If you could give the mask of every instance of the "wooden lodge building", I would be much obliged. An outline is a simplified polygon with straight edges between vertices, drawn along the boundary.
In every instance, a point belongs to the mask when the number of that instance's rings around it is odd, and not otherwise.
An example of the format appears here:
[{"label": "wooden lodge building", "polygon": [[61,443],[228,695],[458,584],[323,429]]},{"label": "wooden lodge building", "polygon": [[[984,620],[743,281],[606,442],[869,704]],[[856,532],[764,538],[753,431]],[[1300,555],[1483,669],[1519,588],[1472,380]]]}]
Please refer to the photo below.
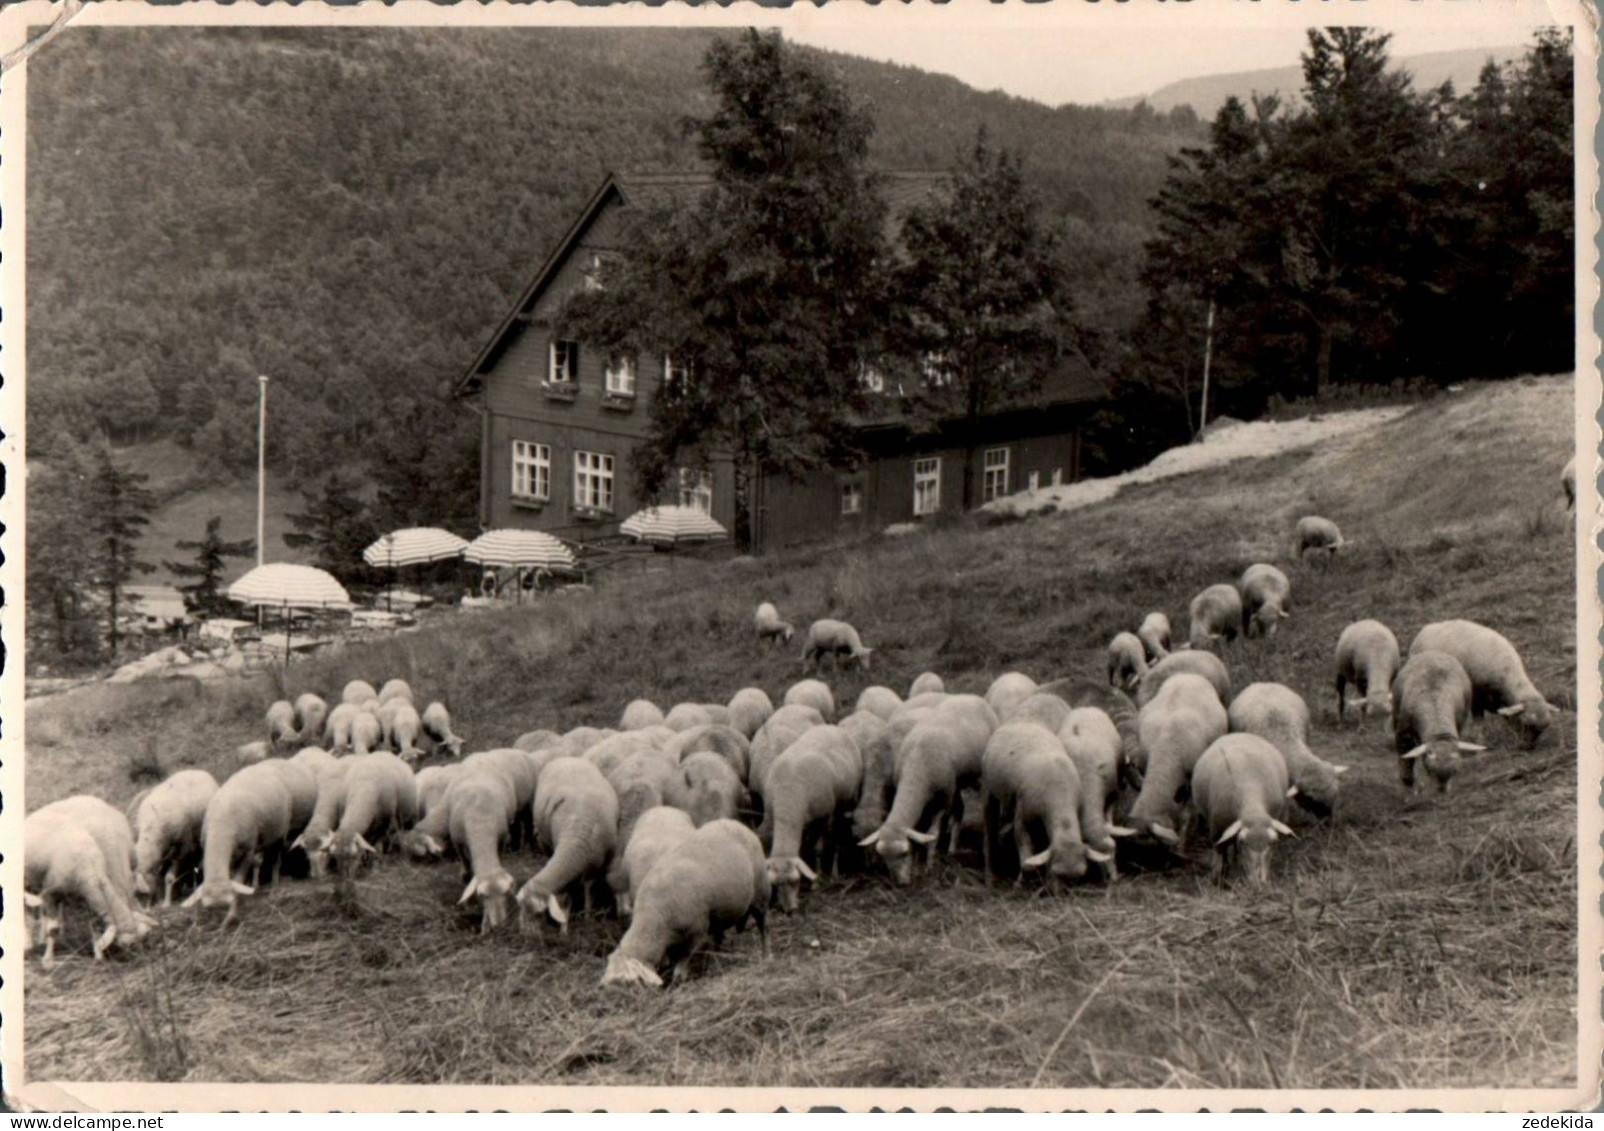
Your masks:
[{"label": "wooden lodge building", "polygon": [[[597,348],[553,337],[554,318],[565,297],[588,284],[604,257],[628,253],[623,210],[671,198],[692,201],[711,181],[706,174],[608,175],[456,386],[457,396],[478,398],[482,416],[480,520],[485,528],[517,527],[543,530],[575,543],[614,539],[621,521],[651,501],[633,496],[629,455],[649,427],[650,398],[674,363],[669,358],[609,357]],[[860,426],[860,443],[867,457],[856,471],[822,469],[797,482],[781,476],[753,477],[752,552],[762,552],[960,510],[965,450],[942,432],[915,436],[894,412]],[[1082,356],[1073,353],[1030,402],[986,417],[974,456],[973,483],[980,502],[1031,486],[1072,481],[1080,475],[1080,427],[1084,412],[1108,393]],[[733,472],[727,458],[708,469],[681,468],[677,496],[654,500],[696,506],[734,530]],[[887,189],[893,219],[942,188],[943,178],[929,174],[890,174]]]}]

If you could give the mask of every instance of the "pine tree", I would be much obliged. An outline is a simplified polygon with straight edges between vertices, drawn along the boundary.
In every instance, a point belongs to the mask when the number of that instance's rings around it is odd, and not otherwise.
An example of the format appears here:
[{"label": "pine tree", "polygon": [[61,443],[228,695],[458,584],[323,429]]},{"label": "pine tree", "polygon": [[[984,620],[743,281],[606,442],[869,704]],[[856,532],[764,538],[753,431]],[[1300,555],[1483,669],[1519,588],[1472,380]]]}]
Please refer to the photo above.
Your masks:
[{"label": "pine tree", "polygon": [[310,548],[314,550],[314,564],[346,583],[368,580],[369,572],[362,559],[362,550],[377,537],[374,523],[365,504],[356,496],[354,479],[337,470],[311,490],[301,490],[301,496],[307,503],[305,511],[286,515],[296,532],[283,534],[285,544],[293,549]]},{"label": "pine tree", "polygon": [[111,653],[115,656],[121,637],[120,619],[122,587],[137,574],[154,572],[155,566],[136,557],[137,547],[154,505],[154,499],[147,487],[149,476],[119,468],[108,447],[101,447],[92,480],[89,525],[93,538],[98,586],[105,592],[109,617],[107,638]]},{"label": "pine tree", "polygon": [[179,586],[190,608],[209,614],[215,614],[222,606],[221,581],[226,568],[225,558],[251,556],[255,551],[255,539],[225,541],[220,534],[221,516],[212,516],[207,522],[204,536],[199,540],[182,540],[175,543],[176,548],[196,552],[191,563],[164,561],[163,566],[174,576],[197,579],[191,584]]}]

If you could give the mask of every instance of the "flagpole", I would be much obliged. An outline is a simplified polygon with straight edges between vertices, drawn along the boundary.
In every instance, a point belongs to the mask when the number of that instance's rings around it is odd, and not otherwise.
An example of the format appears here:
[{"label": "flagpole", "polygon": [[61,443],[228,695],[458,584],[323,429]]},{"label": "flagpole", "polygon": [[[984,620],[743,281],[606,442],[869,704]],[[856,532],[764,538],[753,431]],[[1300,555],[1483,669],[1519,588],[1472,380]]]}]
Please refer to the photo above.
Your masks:
[{"label": "flagpole", "polygon": [[269,378],[265,375],[259,375],[259,435],[256,550],[258,567],[264,564],[265,528],[265,459],[266,437],[266,409]]}]

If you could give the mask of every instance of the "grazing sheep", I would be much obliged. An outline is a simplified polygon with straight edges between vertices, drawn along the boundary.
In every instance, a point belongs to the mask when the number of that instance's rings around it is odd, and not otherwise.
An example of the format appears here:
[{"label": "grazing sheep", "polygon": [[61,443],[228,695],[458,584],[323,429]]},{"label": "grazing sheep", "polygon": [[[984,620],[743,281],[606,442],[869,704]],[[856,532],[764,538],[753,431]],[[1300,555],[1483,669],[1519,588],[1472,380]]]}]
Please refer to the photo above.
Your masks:
[{"label": "grazing sheep", "polygon": [[1219,657],[1210,652],[1192,649],[1175,652],[1150,667],[1137,688],[1136,703],[1138,709],[1152,701],[1167,680],[1179,673],[1188,673],[1202,676],[1210,683],[1223,705],[1230,701],[1231,689],[1228,669]]},{"label": "grazing sheep", "polygon": [[922,694],[933,692],[940,693],[945,691],[944,680],[937,674],[930,671],[925,671],[915,678],[910,686],[908,697],[912,698]]},{"label": "grazing sheep", "polygon": [[1290,615],[1291,603],[1291,587],[1289,579],[1278,567],[1264,563],[1256,563],[1246,568],[1239,582],[1242,605],[1243,631],[1248,638],[1267,637],[1275,633],[1280,620]]},{"label": "grazing sheep", "polygon": [[697,705],[706,713],[711,724],[722,726],[730,726],[732,717],[727,705],[718,703],[702,703]]},{"label": "grazing sheep", "polygon": [[662,751],[649,731],[626,731],[601,740],[583,753],[584,759],[600,770],[604,776],[609,774],[622,762],[638,754],[656,754]]},{"label": "grazing sheep", "polygon": [[1402,785],[1412,792],[1417,788],[1416,763],[1419,759],[1442,793],[1448,792],[1451,780],[1460,768],[1461,753],[1479,753],[1487,748],[1460,739],[1471,717],[1473,696],[1471,679],[1458,659],[1448,653],[1414,647],[1392,684],[1394,737]]},{"label": "grazing sheep", "polygon": [[794,684],[786,691],[782,706],[799,705],[811,706],[817,711],[826,723],[834,722],[836,711],[836,703],[832,692],[828,685],[818,680],[808,679]]},{"label": "grazing sheep", "polygon": [[685,788],[684,806],[698,827],[716,819],[735,818],[743,806],[745,791],[741,781],[728,761],[715,752],[703,750],[690,754],[679,763],[679,772]]},{"label": "grazing sheep", "polygon": [[768,695],[759,688],[748,687],[736,692],[727,705],[730,715],[730,725],[749,740],[754,737],[758,730],[774,712],[774,706]]},{"label": "grazing sheep", "polygon": [[1144,648],[1144,657],[1148,663],[1153,663],[1169,654],[1171,647],[1171,626],[1167,615],[1161,612],[1152,612],[1146,616],[1136,633]]},{"label": "grazing sheep", "polygon": [[319,743],[324,735],[324,728],[329,712],[328,704],[319,696],[314,693],[308,692],[298,696],[294,703],[296,725],[302,743]]},{"label": "grazing sheep", "polygon": [[381,743],[409,763],[414,763],[424,756],[424,752],[418,745],[422,732],[421,718],[410,700],[396,697],[382,705],[380,719],[382,731]]},{"label": "grazing sheep", "polygon": [[1307,516],[1297,521],[1294,540],[1294,556],[1301,561],[1309,550],[1324,551],[1330,558],[1346,543],[1338,527],[1331,520],[1316,516]]},{"label": "grazing sheep", "polygon": [[1243,620],[1241,596],[1235,586],[1221,583],[1209,586],[1196,596],[1190,603],[1189,639],[1191,648],[1200,650],[1209,648],[1222,640],[1228,642],[1235,640],[1240,633]]},{"label": "grazing sheep", "polygon": [[357,754],[366,754],[377,750],[384,742],[384,733],[383,726],[376,714],[365,710],[352,719],[350,743],[352,751]]},{"label": "grazing sheep", "polygon": [[764,782],[769,768],[782,752],[811,727],[826,725],[822,716],[814,707],[798,704],[782,706],[760,729],[752,741],[747,779],[748,788],[758,797],[764,796]]},{"label": "grazing sheep", "polygon": [[1313,754],[1308,745],[1310,712],[1303,698],[1290,688],[1278,683],[1261,682],[1248,685],[1228,707],[1228,721],[1232,732],[1251,734],[1269,741],[1283,756],[1292,785],[1288,796],[1296,799],[1301,806],[1317,816],[1328,816],[1333,810],[1339,788],[1339,776],[1348,771],[1346,766],[1331,764]]},{"label": "grazing sheep", "polygon": [[[897,756],[901,736],[893,738],[893,727],[882,721],[877,728],[873,724],[880,717],[860,710],[840,724],[859,748],[863,765],[863,777],[860,784],[858,805],[853,814],[852,835],[858,840],[883,825],[892,802],[897,781]],[[927,716],[929,710],[913,713],[920,717]]]},{"label": "grazing sheep", "polygon": [[391,678],[382,685],[377,694],[381,707],[395,699],[403,699],[410,703],[414,702],[413,692],[407,681],[399,678]]},{"label": "grazing sheep", "polygon": [[[1400,647],[1393,632],[1378,620],[1366,619],[1348,625],[1340,634],[1336,647],[1336,669],[1337,723],[1344,723],[1346,709],[1351,705],[1360,711],[1360,726],[1372,710],[1389,716],[1392,711],[1391,684],[1401,664]],[[1360,697],[1351,700],[1346,696],[1349,685],[1357,689]]]},{"label": "grazing sheep", "polygon": [[998,677],[992,682],[984,696],[986,702],[1000,719],[1006,719],[1018,705],[1038,691],[1038,684],[1029,676],[1016,671],[1011,671]]},{"label": "grazing sheep", "polygon": [[712,725],[714,721],[713,716],[700,704],[683,702],[673,706],[664,718],[662,725],[676,731],[682,731],[701,726]]},{"label": "grazing sheep", "polygon": [[331,768],[341,763],[339,758],[317,746],[305,746],[289,759],[289,763],[304,766],[314,777]]},{"label": "grazing sheep", "polygon": [[334,833],[340,823],[345,803],[345,775],[357,759],[353,757],[338,760],[334,766],[318,772],[316,778],[317,793],[312,815],[298,834],[291,841],[288,848],[306,853],[312,876],[320,878],[328,872],[330,865],[330,851]]},{"label": "grazing sheep", "polygon": [[202,769],[179,770],[142,796],[134,818],[136,866],[134,876],[135,891],[153,897],[158,877],[162,880],[161,907],[171,906],[175,886],[196,869],[201,861],[201,829],[207,805],[219,787],[214,777]]},{"label": "grazing sheep", "polygon": [[236,750],[236,763],[241,766],[259,762],[268,757],[270,751],[268,742],[261,740],[240,745]]},{"label": "grazing sheep", "polygon": [[587,726],[578,726],[565,733],[562,737],[573,741],[581,751],[587,750],[607,738],[617,735],[618,731],[608,728],[599,728]]},{"label": "grazing sheep", "polygon": [[1106,650],[1107,677],[1110,685],[1128,693],[1134,692],[1142,676],[1146,674],[1148,667],[1143,643],[1134,633],[1120,631],[1110,642]]},{"label": "grazing sheep", "polygon": [[615,853],[607,874],[607,881],[613,893],[619,914],[628,918],[632,909],[632,892],[637,890],[652,868],[667,851],[687,839],[695,832],[696,826],[686,811],[670,806],[656,806],[643,811],[627,836],[620,835],[621,852]]},{"label": "grazing sheep", "polygon": [[790,642],[794,634],[794,628],[790,623],[780,619],[777,609],[772,603],[764,602],[757,607],[754,619],[757,635],[760,642],[771,642],[777,645]]},{"label": "grazing sheep", "polygon": [[465,887],[457,902],[459,906],[477,897],[481,908],[480,934],[485,934],[505,923],[516,881],[499,858],[518,808],[509,779],[485,763],[471,768],[464,763],[452,767],[455,772],[442,798],[424,821],[403,837],[403,845],[411,855],[436,857],[445,851],[440,839],[447,838],[464,866]]},{"label": "grazing sheep", "polygon": [[750,830],[733,821],[717,821],[704,826],[666,853],[640,884],[630,927],[607,962],[602,985],[626,984],[663,985],[658,969],[664,962],[673,962],[676,981],[684,975],[697,942],[711,934],[716,944],[728,929],[742,929],[749,918],[757,924],[764,958],[769,952],[765,912],[772,896],[761,845]]},{"label": "grazing sheep", "polygon": [[1041,693],[1054,695],[1069,705],[1072,712],[1093,707],[1103,711],[1112,721],[1120,735],[1121,771],[1134,790],[1140,787],[1140,774],[1145,770],[1146,758],[1139,737],[1137,706],[1130,696],[1098,680],[1069,678],[1050,682],[1041,687]]},{"label": "grazing sheep", "polygon": [[[1088,860],[1106,864],[1113,861],[1112,841],[1104,848],[1086,845],[1081,835],[1082,785],[1078,770],[1057,736],[1037,722],[1004,722],[989,739],[982,760],[982,803],[985,829],[984,852],[987,884],[996,873],[995,854],[1002,828],[1011,825],[1018,851],[1021,882],[1025,871],[1046,867],[1049,882],[1077,880],[1086,874]],[[1036,844],[1047,842],[1038,854]]]},{"label": "grazing sheep", "polygon": [[520,889],[517,896],[521,929],[527,933],[536,930],[543,916],[548,913],[566,935],[569,918],[565,892],[570,886],[590,874],[603,872],[615,847],[618,830],[619,800],[604,776],[584,759],[552,760],[541,770],[534,806],[536,838],[553,852],[545,866]]},{"label": "grazing sheep", "polygon": [[62,924],[60,906],[69,897],[80,898],[106,927],[93,938],[93,955],[98,961],[113,942],[133,943],[142,938],[155,923],[135,907],[132,883],[134,844],[126,817],[97,798],[74,797],[45,806],[26,816],[23,829],[24,907],[39,911],[38,931],[45,948],[41,963],[48,969],[54,962],[54,946]]},{"label": "grazing sheep", "polygon": [[825,725],[809,729],[778,757],[768,773],[763,826],[758,836],[771,844],[766,866],[769,882],[785,912],[798,911],[801,879],[816,880],[818,876],[803,857],[811,854],[820,870],[832,862],[839,875],[841,853],[850,846],[849,814],[856,803],[863,774],[862,755],[848,734],[837,726]]},{"label": "grazing sheep", "polygon": [[834,656],[838,667],[842,654],[857,662],[862,670],[867,671],[869,667],[869,658],[873,650],[863,645],[856,628],[845,622],[832,619],[823,619],[813,622],[809,629],[802,661],[803,673],[811,671],[823,655]]},{"label": "grazing sheep", "polygon": [[332,709],[327,718],[325,743],[327,748],[333,751],[349,751],[352,747],[352,731],[356,718],[364,712],[357,706],[343,701]]},{"label": "grazing sheep", "polygon": [[1566,499],[1566,508],[1568,512],[1574,510],[1576,499],[1576,460],[1573,456],[1562,471],[1561,478],[1562,489]]},{"label": "grazing sheep", "polygon": [[294,744],[299,738],[299,730],[295,721],[295,709],[293,704],[286,700],[279,700],[270,705],[265,716],[269,747],[274,750]]},{"label": "grazing sheep", "polygon": [[678,762],[656,751],[644,750],[626,757],[603,775],[617,797],[618,813],[619,843],[627,843],[633,824],[640,814],[651,808],[666,804],[689,812],[689,794],[681,776]]},{"label": "grazing sheep", "polygon": [[625,706],[620,718],[619,730],[630,731],[663,724],[665,717],[663,712],[657,705],[646,699],[634,699]]},{"label": "grazing sheep", "polygon": [[724,759],[743,786],[748,774],[751,744],[739,731],[732,727],[714,724],[678,733],[663,746],[661,753],[672,762],[682,763],[693,755],[706,752],[715,754]]},{"label": "grazing sheep", "polygon": [[1102,865],[1110,879],[1117,877],[1112,845],[1114,836],[1129,835],[1130,831],[1114,823],[1113,816],[1121,781],[1124,776],[1122,737],[1117,726],[1105,711],[1096,707],[1073,708],[1057,734],[1076,767],[1081,783],[1081,829],[1085,844],[1107,851],[1112,857]]},{"label": "grazing sheep", "polygon": [[1180,802],[1188,786],[1196,761],[1214,740],[1227,732],[1227,713],[1213,687],[1203,677],[1183,671],[1167,680],[1154,698],[1141,709],[1138,722],[1142,745],[1147,753],[1147,765],[1140,792],[1125,821],[1135,835],[1147,835],[1173,847],[1183,840],[1176,828]]},{"label": "grazing sheep", "polygon": [[369,682],[361,680],[352,680],[346,684],[342,692],[341,699],[342,703],[360,707],[370,701],[378,698],[377,693]]},{"label": "grazing sheep", "polygon": [[344,775],[345,800],[337,829],[321,847],[328,849],[335,864],[342,873],[353,876],[363,857],[375,855],[387,847],[390,840],[416,821],[418,803],[414,774],[403,761],[386,750],[355,757]]},{"label": "grazing sheep", "polygon": [[1410,654],[1423,650],[1441,651],[1460,661],[1472,684],[1472,713],[1479,716],[1489,710],[1513,720],[1518,729],[1522,749],[1531,750],[1557,717],[1557,711],[1534,686],[1517,651],[1508,639],[1493,629],[1468,620],[1451,620],[1426,625],[1416,636],[1410,646]]},{"label": "grazing sheep", "polygon": [[418,811],[420,818],[426,818],[443,799],[451,783],[460,772],[462,767],[460,763],[450,763],[426,767],[417,771],[415,777],[415,786],[418,802]]},{"label": "grazing sheep", "polygon": [[1251,884],[1262,885],[1269,882],[1269,851],[1279,836],[1292,836],[1292,830],[1283,822],[1288,784],[1287,766],[1277,749],[1263,738],[1250,734],[1228,734],[1214,741],[1198,760],[1192,776],[1192,794],[1196,810],[1207,822],[1210,839],[1215,844],[1214,871],[1217,877],[1228,873],[1233,858]]},{"label": "grazing sheep", "polygon": [[547,729],[538,729],[521,734],[513,744],[515,748],[533,753],[556,745],[565,741],[557,732]]},{"label": "grazing sheep", "polygon": [[1018,704],[1003,721],[1008,722],[1034,721],[1055,734],[1064,723],[1071,709],[1065,701],[1056,695],[1038,691]]},{"label": "grazing sheep", "polygon": [[893,689],[880,685],[872,685],[859,694],[855,707],[856,712],[869,712],[887,721],[891,716],[903,703],[903,699]]},{"label": "grazing sheep", "polygon": [[514,792],[516,808],[516,817],[512,833],[512,846],[517,849],[534,838],[534,818],[531,806],[534,799],[539,775],[547,764],[564,756],[561,748],[554,746],[534,752],[523,751],[516,748],[501,748],[473,753],[463,760],[463,766],[483,766],[503,775]]},{"label": "grazing sheep", "polygon": [[432,701],[422,713],[420,719],[423,735],[430,739],[436,749],[445,749],[453,757],[461,758],[464,740],[453,732],[451,718],[448,710],[442,702]]},{"label": "grazing sheep", "polygon": [[[203,882],[181,905],[186,908],[199,904],[202,911],[225,906],[224,925],[237,916],[237,896],[253,894],[256,885],[272,872],[288,841],[294,802],[285,778],[274,761],[264,761],[239,770],[220,785],[207,805],[202,828],[203,854]],[[249,872],[253,883],[247,885],[242,879]]]}]

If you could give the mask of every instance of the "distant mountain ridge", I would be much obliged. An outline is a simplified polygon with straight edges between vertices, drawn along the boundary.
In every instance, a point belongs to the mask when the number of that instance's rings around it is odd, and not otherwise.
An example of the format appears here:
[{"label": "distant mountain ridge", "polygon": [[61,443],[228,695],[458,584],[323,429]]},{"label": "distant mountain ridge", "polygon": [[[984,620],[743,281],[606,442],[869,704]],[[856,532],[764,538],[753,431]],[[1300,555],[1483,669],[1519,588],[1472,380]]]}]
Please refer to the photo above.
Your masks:
[{"label": "distant mountain ridge", "polygon": [[[1301,65],[1281,67],[1196,77],[1172,82],[1148,94],[1106,101],[1102,105],[1107,108],[1129,109],[1145,101],[1154,111],[1167,112],[1189,104],[1200,119],[1211,120],[1230,95],[1235,95],[1245,102],[1254,94],[1279,93],[1284,104],[1294,100],[1303,84]],[[1501,65],[1519,58],[1527,50],[1523,44],[1503,47],[1455,50],[1398,57],[1390,66],[1411,72],[1416,90],[1431,89],[1451,80],[1457,93],[1471,91],[1489,57]]]}]

